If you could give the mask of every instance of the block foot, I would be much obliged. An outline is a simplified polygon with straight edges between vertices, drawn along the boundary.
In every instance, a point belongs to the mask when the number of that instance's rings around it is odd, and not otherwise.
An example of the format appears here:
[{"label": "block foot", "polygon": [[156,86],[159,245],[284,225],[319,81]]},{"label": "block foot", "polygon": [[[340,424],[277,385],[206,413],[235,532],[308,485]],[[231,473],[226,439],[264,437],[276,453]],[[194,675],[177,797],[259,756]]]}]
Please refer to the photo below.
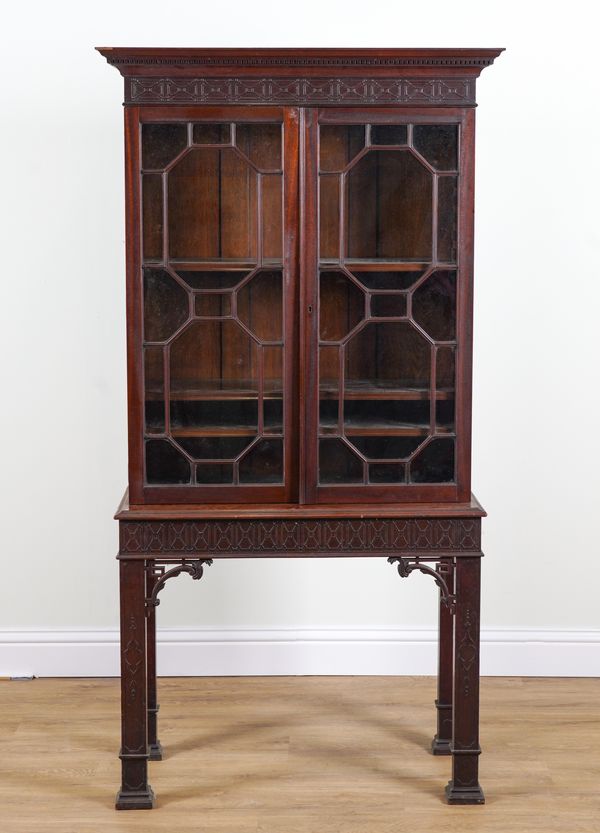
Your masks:
[{"label": "block foot", "polygon": [[485,803],[485,796],[479,784],[474,787],[455,787],[453,781],[450,781],[445,789],[447,803],[453,805],[463,805],[478,804],[480,805]]},{"label": "block foot", "polygon": [[149,744],[149,761],[161,761],[163,758],[163,749],[161,744],[159,740],[154,743]]},{"label": "block foot", "polygon": [[431,743],[431,748],[432,754],[437,755],[446,755],[446,756],[451,754],[451,750],[450,746],[451,742],[450,740],[440,739],[435,735]]},{"label": "block foot", "polygon": [[147,790],[133,791],[121,791],[117,794],[115,806],[117,810],[153,809],[155,798],[152,788],[148,785]]}]

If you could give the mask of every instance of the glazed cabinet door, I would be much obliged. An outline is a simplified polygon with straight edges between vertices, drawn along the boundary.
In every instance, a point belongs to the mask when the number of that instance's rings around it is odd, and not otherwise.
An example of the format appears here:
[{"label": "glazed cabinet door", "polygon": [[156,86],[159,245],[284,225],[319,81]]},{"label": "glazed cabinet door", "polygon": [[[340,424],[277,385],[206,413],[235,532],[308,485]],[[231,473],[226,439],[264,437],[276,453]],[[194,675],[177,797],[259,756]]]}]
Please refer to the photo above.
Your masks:
[{"label": "glazed cabinet door", "polygon": [[307,214],[317,219],[306,227],[305,301],[308,315],[306,363],[310,382],[306,405],[306,498],[309,502],[465,500],[469,493],[472,245],[472,120],[467,111],[343,110],[331,109],[306,113]]},{"label": "glazed cabinet door", "polygon": [[161,108],[130,108],[127,112],[128,198],[131,248],[128,267],[130,388],[130,499],[132,503],[271,502],[295,500],[297,492],[297,345],[298,111],[292,108]]}]

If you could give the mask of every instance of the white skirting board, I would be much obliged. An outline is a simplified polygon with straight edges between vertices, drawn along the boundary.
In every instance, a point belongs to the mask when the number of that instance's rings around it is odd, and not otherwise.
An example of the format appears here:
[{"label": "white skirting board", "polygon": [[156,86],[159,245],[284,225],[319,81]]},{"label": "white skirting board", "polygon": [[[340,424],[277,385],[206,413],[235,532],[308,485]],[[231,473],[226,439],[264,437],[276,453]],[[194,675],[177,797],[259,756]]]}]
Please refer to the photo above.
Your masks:
[{"label": "white skirting board", "polygon": [[[261,630],[161,629],[158,638],[158,672],[162,676],[343,675],[430,675],[436,673],[437,635],[435,629],[345,630]],[[118,631],[113,630],[76,631],[72,630],[19,631],[0,629],[0,676],[77,677],[105,677],[119,675]],[[481,674],[496,676],[600,676],[600,631],[552,630],[507,630],[483,630]]]}]

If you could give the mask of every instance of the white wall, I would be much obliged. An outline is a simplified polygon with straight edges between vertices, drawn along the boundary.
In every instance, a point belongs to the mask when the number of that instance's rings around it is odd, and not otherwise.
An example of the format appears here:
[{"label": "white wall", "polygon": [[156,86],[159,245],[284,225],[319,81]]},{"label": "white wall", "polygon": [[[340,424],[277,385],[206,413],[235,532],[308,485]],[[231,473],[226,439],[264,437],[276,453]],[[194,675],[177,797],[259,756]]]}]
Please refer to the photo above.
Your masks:
[{"label": "white wall", "polygon": [[[474,490],[490,513],[484,524],[484,628],[557,633],[577,643],[577,632],[599,634],[599,556],[597,503],[600,496],[598,326],[600,291],[598,213],[600,127],[596,59],[596,32],[590,3],[439,2],[419,3],[305,0],[295,17],[282,2],[105,2],[93,4],[59,1],[14,4],[3,12],[0,225],[2,236],[1,472],[4,560],[0,590],[0,628],[24,631],[115,629],[117,621],[116,524],[111,518],[126,482],[126,447],[121,76],[93,51],[94,45],[299,46],[504,46],[508,49],[478,82],[476,297],[474,405]],[[183,578],[171,584],[160,608],[162,626],[178,628],[295,630],[314,628],[358,632],[380,629],[402,635],[410,628],[430,629],[435,623],[436,596],[430,581],[418,575],[402,583],[384,560],[216,562],[200,586]]]}]

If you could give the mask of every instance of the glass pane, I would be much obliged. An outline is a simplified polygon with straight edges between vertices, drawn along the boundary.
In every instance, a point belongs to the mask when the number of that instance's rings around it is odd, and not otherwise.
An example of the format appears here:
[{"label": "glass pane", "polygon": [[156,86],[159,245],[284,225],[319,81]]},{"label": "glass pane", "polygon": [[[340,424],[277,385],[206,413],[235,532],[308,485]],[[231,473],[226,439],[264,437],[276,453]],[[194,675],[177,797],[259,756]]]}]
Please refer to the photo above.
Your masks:
[{"label": "glass pane", "polygon": [[433,339],[441,341],[449,341],[455,339],[456,321],[456,272],[449,270],[437,270],[415,290],[413,297],[413,318]]},{"label": "glass pane", "polygon": [[337,430],[339,407],[338,397],[339,393],[340,353],[337,347],[320,346],[319,351],[319,381],[320,395],[319,418],[319,433],[329,433]]},{"label": "glass pane", "polygon": [[377,463],[369,465],[369,481],[373,484],[388,483],[392,484],[405,482],[406,474],[406,468],[404,464],[398,463],[389,464]]},{"label": "glass pane", "polygon": [[229,289],[234,287],[251,273],[247,270],[238,270],[234,269],[222,270],[206,269],[199,266],[195,269],[191,270],[176,270],[176,274],[189,286],[193,289],[203,290],[224,289]]},{"label": "glass pane", "polygon": [[205,320],[192,323],[173,341],[170,350],[171,398],[209,397],[218,398],[220,392],[227,393],[229,397],[240,398],[239,394],[256,395],[258,390],[258,377],[257,344],[247,333],[232,320],[216,321]]},{"label": "glass pane", "polygon": [[338,427],[339,411],[339,401],[336,399],[321,399],[319,406],[319,435],[339,435]]},{"label": "glass pane", "polygon": [[438,393],[442,391],[453,391],[455,382],[455,352],[453,347],[438,347],[436,353],[436,376]]},{"label": "glass pane", "polygon": [[364,318],[365,304],[365,297],[363,292],[343,273],[336,271],[328,271],[320,274],[319,310],[320,330],[320,338],[324,341],[337,341],[349,333]]},{"label": "glass pane", "polygon": [[197,147],[188,152],[171,170],[168,177],[169,220],[168,221],[170,258],[206,260],[218,258],[255,260],[257,252],[256,230],[257,226],[257,172],[235,150]]},{"label": "glass pane", "polygon": [[251,161],[259,170],[279,170],[282,166],[282,129],[280,124],[247,123],[236,125],[236,145]]},{"label": "glass pane", "polygon": [[433,439],[421,452],[420,451],[410,465],[410,481],[417,483],[442,483],[454,481],[454,439],[449,438]]},{"label": "glass pane", "polygon": [[229,294],[225,295],[217,294],[204,294],[195,296],[195,315],[201,317],[216,317],[229,316],[231,313],[231,297]]},{"label": "glass pane", "polygon": [[408,151],[382,151],[371,151],[361,158],[347,174],[346,202],[347,206],[347,250],[349,258],[422,259],[428,260],[431,256],[432,240],[432,173]]},{"label": "glass pane", "polygon": [[144,337],[146,341],[164,341],[174,334],[185,322],[189,315],[189,299],[187,291],[166,271],[161,269],[144,268]]},{"label": "glass pane", "polygon": [[363,462],[339,439],[320,439],[319,444],[319,479],[321,484],[336,484],[363,483]]},{"label": "glass pane", "polygon": [[144,175],[142,179],[142,214],[143,236],[143,256],[145,260],[162,260],[163,252],[163,214],[162,191],[162,175]]},{"label": "glass pane", "polygon": [[233,464],[204,464],[200,463],[196,465],[196,481],[198,485],[225,484],[232,484],[233,480]]},{"label": "glass pane", "polygon": [[320,259],[333,259],[338,260],[340,256],[340,176],[323,175],[319,177],[320,197],[320,218],[319,222],[320,230]]},{"label": "glass pane", "polygon": [[458,125],[415,125],[413,129],[413,145],[435,169],[445,171],[458,169]]},{"label": "glass pane", "polygon": [[406,316],[407,302],[405,295],[373,295],[371,298],[371,315],[374,317],[401,317]]},{"label": "glass pane", "polygon": [[405,433],[417,435],[424,435],[428,433],[430,417],[430,402],[428,397],[423,399],[408,400],[404,399],[346,399],[344,403],[344,421],[346,428],[349,432],[358,429],[372,430],[376,433],[383,430],[398,431],[405,429]]},{"label": "glass pane", "polygon": [[201,123],[193,125],[192,135],[194,144],[227,144],[231,142],[231,128],[229,124],[204,124]]},{"label": "glass pane", "polygon": [[319,350],[319,383],[322,392],[331,391],[337,392],[339,384],[339,351],[337,347],[329,346],[321,346]]},{"label": "glass pane", "polygon": [[450,176],[438,177],[438,260],[444,262],[451,263],[456,261],[457,253],[457,178]]},{"label": "glass pane", "polygon": [[179,123],[171,123],[167,124],[142,124],[142,168],[149,170],[157,170],[165,168],[174,158],[187,147],[187,125]]},{"label": "glass pane", "polygon": [[454,398],[445,399],[436,401],[436,431],[441,432],[455,432],[455,407]]},{"label": "glass pane", "polygon": [[439,347],[436,351],[436,430],[454,432],[455,428],[455,349],[451,347]]},{"label": "glass pane", "polygon": [[428,341],[408,322],[369,323],[351,338],[346,348],[346,388],[359,391],[418,389],[429,388],[431,357],[431,347]]},{"label": "glass pane", "polygon": [[[202,432],[212,434],[220,432],[253,437],[257,430],[258,420],[258,410],[256,398],[206,399],[193,399],[185,397],[180,399],[171,398],[170,409],[171,434],[175,437],[190,436],[195,433]],[[209,397],[213,392],[209,390],[204,394]]]},{"label": "glass pane", "polygon": [[371,143],[375,145],[406,145],[407,141],[407,125],[385,125],[371,125]]},{"label": "glass pane", "polygon": [[413,451],[415,451],[422,442],[421,438],[385,435],[383,436],[355,436],[348,432],[348,439],[367,459],[407,459]]},{"label": "glass pane", "polygon": [[185,456],[166,440],[148,440],[145,445],[146,479],[147,484],[186,484],[190,482],[191,474],[191,466]]},{"label": "glass pane", "polygon": [[272,397],[267,396],[263,401],[264,415],[264,432],[268,434],[281,434],[283,431],[283,402],[281,397],[272,396]]},{"label": "glass pane", "polygon": [[272,341],[280,340],[282,336],[283,320],[283,294],[282,273],[278,271],[267,271],[258,273],[237,292],[237,316],[259,340]]},{"label": "glass pane", "polygon": [[358,271],[353,268],[352,273],[366,288],[374,290],[404,290],[409,288],[424,274],[425,270],[414,270],[382,271],[374,269],[373,271]]},{"label": "glass pane", "polygon": [[281,260],[283,248],[283,211],[282,207],[283,187],[282,175],[265,175],[261,176],[262,190],[262,235],[263,259]]},{"label": "glass pane", "polygon": [[163,348],[157,347],[145,347],[144,353],[145,414],[145,430],[147,434],[163,433],[165,429],[165,418],[164,365]]},{"label": "glass pane", "polygon": [[264,371],[263,372],[266,393],[272,396],[281,396],[282,388],[284,354],[283,347],[266,345],[262,347]]},{"label": "glass pane", "polygon": [[190,456],[197,460],[204,459],[234,459],[249,445],[252,440],[251,436],[242,437],[236,436],[201,436],[197,437],[178,437],[177,442]]},{"label": "glass pane", "polygon": [[361,125],[321,125],[319,133],[319,155],[321,171],[340,171],[363,149],[365,142],[365,127]]},{"label": "glass pane", "polygon": [[244,456],[239,465],[239,475],[240,483],[262,483],[274,484],[283,482],[283,441],[278,439],[262,439]]}]

